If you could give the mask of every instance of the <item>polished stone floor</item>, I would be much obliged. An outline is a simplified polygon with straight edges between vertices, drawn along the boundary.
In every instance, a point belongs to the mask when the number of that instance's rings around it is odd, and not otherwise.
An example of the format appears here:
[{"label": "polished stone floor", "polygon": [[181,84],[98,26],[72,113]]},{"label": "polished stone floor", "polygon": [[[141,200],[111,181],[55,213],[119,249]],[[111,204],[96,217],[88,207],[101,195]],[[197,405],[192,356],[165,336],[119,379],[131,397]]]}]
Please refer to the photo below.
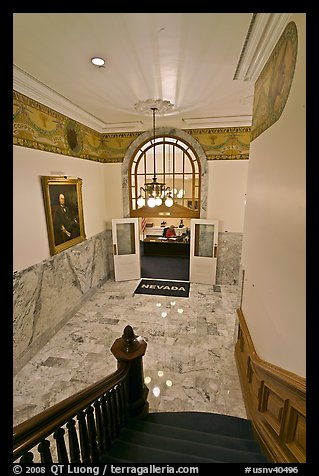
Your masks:
[{"label": "polished stone floor", "polygon": [[171,298],[163,296],[133,295],[139,281],[114,282],[108,280],[64,326],[14,378],[13,414],[14,426],[102,378],[116,370],[116,361],[110,350],[114,341],[121,336],[126,325],[131,325],[136,335],[144,337],[147,342],[147,349],[143,361],[145,382],[149,388],[150,412],[176,411],[198,411],[213,412],[247,418],[234,357],[234,347],[236,339],[236,309],[238,305],[238,286],[226,285],[218,286],[191,284],[189,298]]}]

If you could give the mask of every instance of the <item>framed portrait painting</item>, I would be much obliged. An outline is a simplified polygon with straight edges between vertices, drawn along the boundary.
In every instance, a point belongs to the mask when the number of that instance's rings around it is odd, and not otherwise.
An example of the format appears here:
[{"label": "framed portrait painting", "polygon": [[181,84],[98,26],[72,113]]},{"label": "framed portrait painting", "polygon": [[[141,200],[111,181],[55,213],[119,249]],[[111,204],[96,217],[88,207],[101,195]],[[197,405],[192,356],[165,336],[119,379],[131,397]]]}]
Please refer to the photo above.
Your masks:
[{"label": "framed portrait painting", "polygon": [[74,178],[51,176],[41,176],[48,235],[49,246],[51,255],[56,254],[81,242],[86,239],[84,228],[83,208],[82,199],[82,179],[78,178]]}]

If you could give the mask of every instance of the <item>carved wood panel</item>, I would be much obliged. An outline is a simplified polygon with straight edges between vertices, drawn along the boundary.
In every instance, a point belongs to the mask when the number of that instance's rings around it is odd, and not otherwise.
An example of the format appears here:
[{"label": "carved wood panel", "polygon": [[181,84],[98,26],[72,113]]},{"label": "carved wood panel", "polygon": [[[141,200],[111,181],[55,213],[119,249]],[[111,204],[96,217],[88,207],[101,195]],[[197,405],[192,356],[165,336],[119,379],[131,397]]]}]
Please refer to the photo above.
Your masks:
[{"label": "carved wood panel", "polygon": [[252,420],[256,434],[262,446],[272,461],[280,463],[298,462],[302,463],[306,462],[306,384],[305,379],[273,365],[259,358],[255,351],[241,308],[238,312],[239,324],[238,337],[235,349],[235,356],[244,397],[248,418]]}]

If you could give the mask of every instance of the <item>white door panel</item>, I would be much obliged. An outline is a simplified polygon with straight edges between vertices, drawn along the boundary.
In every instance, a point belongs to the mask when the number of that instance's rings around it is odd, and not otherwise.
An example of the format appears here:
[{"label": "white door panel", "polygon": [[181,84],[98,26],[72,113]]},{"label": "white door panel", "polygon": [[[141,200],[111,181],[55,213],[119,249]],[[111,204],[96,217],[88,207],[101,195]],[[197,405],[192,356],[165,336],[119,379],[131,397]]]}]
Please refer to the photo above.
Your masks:
[{"label": "white door panel", "polygon": [[141,275],[140,268],[140,255],[139,232],[139,227],[138,218],[124,218],[122,219],[112,219],[112,226],[113,248],[115,281],[119,281],[140,279]]},{"label": "white door panel", "polygon": [[218,247],[218,220],[191,219],[190,242],[190,282],[206,284],[215,284],[216,280],[217,255]]}]

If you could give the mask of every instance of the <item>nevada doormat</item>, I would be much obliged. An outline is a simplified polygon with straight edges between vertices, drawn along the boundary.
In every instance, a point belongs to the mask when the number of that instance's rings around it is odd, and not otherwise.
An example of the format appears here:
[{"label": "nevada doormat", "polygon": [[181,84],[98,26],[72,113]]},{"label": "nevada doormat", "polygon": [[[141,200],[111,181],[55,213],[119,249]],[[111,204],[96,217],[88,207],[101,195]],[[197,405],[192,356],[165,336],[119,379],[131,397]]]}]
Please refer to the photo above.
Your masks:
[{"label": "nevada doormat", "polygon": [[179,281],[154,280],[148,279],[142,279],[136,289],[134,293],[137,294],[160,295],[176,297],[188,297],[190,284],[189,282]]}]

